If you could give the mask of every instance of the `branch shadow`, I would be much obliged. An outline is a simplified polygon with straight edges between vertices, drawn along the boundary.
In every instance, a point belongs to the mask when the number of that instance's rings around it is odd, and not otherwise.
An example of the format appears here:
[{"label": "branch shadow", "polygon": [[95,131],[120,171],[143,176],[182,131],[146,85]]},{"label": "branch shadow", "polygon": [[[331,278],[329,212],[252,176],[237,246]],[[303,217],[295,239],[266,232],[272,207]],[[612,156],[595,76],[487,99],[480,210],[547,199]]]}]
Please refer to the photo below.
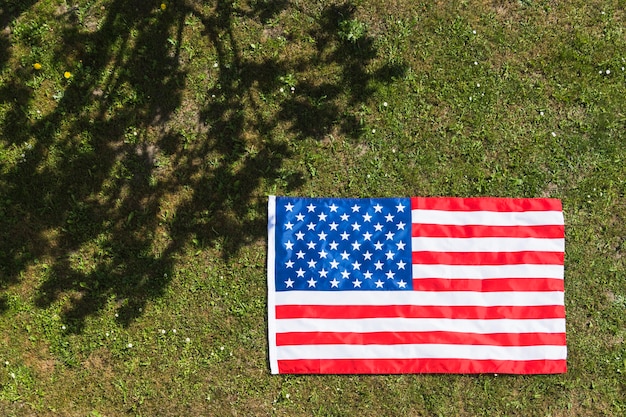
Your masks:
[{"label": "branch shadow", "polygon": [[[94,11],[80,9],[64,15],[63,44],[56,46],[54,60],[80,69],[67,81],[54,109],[36,120],[29,117],[35,105],[32,91],[23,84],[28,74],[17,74],[7,90],[0,91],[0,101],[12,103],[1,124],[13,137],[1,139],[8,144],[30,143],[25,161],[8,166],[0,180],[0,283],[3,291],[25,279],[34,267],[44,278],[36,286],[35,305],[44,309],[64,299],[63,319],[71,332],[82,332],[87,317],[101,311],[112,300],[116,303],[120,322],[126,326],[139,316],[147,301],[163,296],[170,283],[179,258],[191,244],[202,248],[219,247],[224,260],[237,256],[241,248],[264,239],[266,231],[266,186],[279,180],[284,193],[296,190],[307,181],[303,172],[283,173],[284,162],[295,157],[289,141],[274,139],[276,130],[285,125],[294,139],[321,139],[332,130],[357,141],[362,132],[353,110],[367,102],[376,91],[374,83],[387,81],[403,72],[403,67],[367,68],[377,55],[373,39],[365,34],[353,42],[341,37],[341,22],[354,18],[356,8],[348,3],[327,7],[309,33],[317,46],[303,56],[284,58],[274,56],[252,57],[244,53],[237,20],[248,19],[264,25],[299,7],[286,0],[237,2],[217,0],[210,5],[189,0],[160,11],[149,4],[112,0],[97,26],[86,31],[80,20]],[[203,25],[203,35],[216,51],[217,78],[197,107],[197,120],[184,120],[186,129],[178,129],[181,109],[188,105],[184,96],[188,74],[181,55],[186,20],[194,16]],[[266,110],[258,94],[278,91],[285,74],[302,74],[322,65],[340,68],[335,80],[298,80],[293,87],[298,94],[286,95],[273,113]],[[6,309],[6,298],[0,307]]]}]

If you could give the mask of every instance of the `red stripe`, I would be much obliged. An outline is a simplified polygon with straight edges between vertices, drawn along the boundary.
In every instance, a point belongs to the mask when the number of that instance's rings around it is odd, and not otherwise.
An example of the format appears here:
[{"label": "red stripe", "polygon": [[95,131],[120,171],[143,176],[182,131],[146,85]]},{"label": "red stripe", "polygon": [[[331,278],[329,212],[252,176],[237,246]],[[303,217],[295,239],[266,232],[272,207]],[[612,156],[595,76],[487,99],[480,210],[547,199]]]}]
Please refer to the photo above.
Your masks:
[{"label": "red stripe", "polygon": [[309,360],[278,360],[279,373],[302,374],[396,374],[419,373],[460,373],[465,374],[488,373],[519,374],[550,374],[565,373],[567,369],[566,360],[540,360],[518,361],[486,360],[440,359],[352,359],[320,360],[313,359]]},{"label": "red stripe", "polygon": [[536,346],[543,345],[566,346],[566,335],[562,333],[508,333],[482,334],[438,331],[439,332],[379,332],[359,333],[337,332],[300,332],[276,333],[276,346],[295,345],[319,345],[338,344],[361,345],[430,344],[479,345],[504,346]]},{"label": "red stripe", "polygon": [[448,225],[434,224],[412,223],[412,237],[446,237],[461,238],[484,237],[539,238],[564,238],[564,225],[518,226],[494,226],[472,225]]},{"label": "red stripe", "polygon": [[312,318],[319,319],[355,319],[378,318],[443,318],[466,319],[542,319],[565,318],[565,310],[563,305],[545,306],[496,306],[490,307],[468,306],[431,306],[397,305],[367,306],[369,305],[353,306],[298,305],[276,306],[276,319]]},{"label": "red stripe", "polygon": [[528,291],[564,291],[564,282],[562,279],[550,278],[525,278],[483,279],[451,279],[429,278],[413,279],[413,290],[420,291],[461,291],[484,292]]},{"label": "red stripe", "polygon": [[560,200],[556,199],[536,198],[538,199],[506,198],[451,198],[429,197],[413,197],[411,200],[411,208],[416,209],[454,211],[484,211],[507,212],[540,211],[562,211],[562,205]]},{"label": "red stripe", "polygon": [[456,265],[510,265],[517,264],[564,265],[564,252],[542,252],[530,251],[508,252],[443,252],[417,251],[412,253],[412,264],[433,264]]}]

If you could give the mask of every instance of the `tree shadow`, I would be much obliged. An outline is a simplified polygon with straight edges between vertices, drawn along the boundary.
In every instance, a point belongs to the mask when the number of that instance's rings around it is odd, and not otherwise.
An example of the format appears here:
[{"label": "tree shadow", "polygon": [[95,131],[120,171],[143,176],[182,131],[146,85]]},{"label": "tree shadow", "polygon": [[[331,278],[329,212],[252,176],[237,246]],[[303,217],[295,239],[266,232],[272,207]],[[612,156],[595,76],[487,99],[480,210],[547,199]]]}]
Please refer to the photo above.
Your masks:
[{"label": "tree shadow", "polygon": [[[7,144],[29,143],[24,160],[8,167],[0,180],[0,285],[5,289],[23,280],[34,267],[44,278],[37,284],[35,304],[43,309],[65,298],[63,319],[71,332],[81,332],[86,318],[99,312],[113,299],[118,305],[119,320],[126,325],[136,318],[149,300],[162,296],[174,273],[178,257],[192,244],[201,248],[218,247],[223,258],[236,257],[242,247],[265,238],[266,184],[280,180],[282,192],[296,191],[306,181],[303,172],[284,173],[284,162],[294,157],[288,141],[274,138],[276,131],[284,126],[295,139],[321,139],[331,131],[356,140],[363,134],[353,111],[368,101],[376,91],[373,84],[403,73],[403,67],[368,68],[377,55],[373,39],[365,34],[353,41],[342,35],[342,22],[353,20],[356,9],[349,4],[327,7],[308,34],[315,42],[315,48],[295,58],[251,57],[244,53],[236,19],[248,19],[263,25],[298,7],[285,0],[237,2],[217,0],[211,6],[189,0],[160,11],[151,4],[113,0],[97,24],[86,30],[85,18],[95,11],[78,9],[64,13],[63,44],[56,47],[54,60],[79,69],[64,85],[54,109],[33,121],[33,90],[23,85],[27,74],[17,74],[9,90],[0,91],[0,100],[12,103],[1,125],[12,136],[1,138]],[[181,56],[185,23],[191,16],[202,23],[203,35],[216,52],[217,78],[202,100],[194,102],[197,120],[180,120],[188,103],[184,96],[188,75]],[[321,65],[339,68],[334,80],[295,80],[293,95],[288,93],[273,112],[268,112],[258,95],[277,91],[285,74],[302,74]]]}]

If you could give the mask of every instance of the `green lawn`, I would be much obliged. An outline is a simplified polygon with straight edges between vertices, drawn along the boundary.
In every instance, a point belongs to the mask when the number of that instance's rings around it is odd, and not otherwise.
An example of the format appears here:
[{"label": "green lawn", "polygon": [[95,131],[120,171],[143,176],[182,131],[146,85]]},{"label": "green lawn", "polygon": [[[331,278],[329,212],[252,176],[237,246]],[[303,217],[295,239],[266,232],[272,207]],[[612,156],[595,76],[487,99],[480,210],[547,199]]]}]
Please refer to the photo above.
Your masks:
[{"label": "green lawn", "polygon": [[[0,416],[234,415],[327,416],[621,416],[626,414],[626,8],[625,0],[518,1],[316,0],[3,0],[0,11]],[[476,196],[555,197],[563,200],[566,227],[565,275],[569,372],[554,376],[434,375],[372,376],[269,376],[266,336],[266,207],[268,194],[311,196]]]}]

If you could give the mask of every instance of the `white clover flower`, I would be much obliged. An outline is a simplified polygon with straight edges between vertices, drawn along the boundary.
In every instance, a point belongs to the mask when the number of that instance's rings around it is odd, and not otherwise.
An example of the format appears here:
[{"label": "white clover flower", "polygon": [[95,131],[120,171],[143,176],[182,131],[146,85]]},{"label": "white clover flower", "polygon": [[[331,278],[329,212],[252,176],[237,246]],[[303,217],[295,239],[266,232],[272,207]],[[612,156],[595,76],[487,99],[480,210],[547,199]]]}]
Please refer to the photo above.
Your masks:
[{"label": "white clover flower", "polygon": [[558,135],[554,132],[551,132],[551,134],[554,138],[555,137]]},{"label": "white clover flower", "polygon": [[295,87],[292,86],[290,89],[292,93],[293,92],[295,91]]},{"label": "white clover flower", "polygon": [[612,72],[608,69],[606,71],[607,76],[608,75]]},{"label": "white clover flower", "polygon": [[173,334],[174,333],[177,333],[177,330],[176,329],[172,329]]},{"label": "white clover flower", "polygon": [[185,340],[186,343],[190,343],[191,340],[188,336]]},{"label": "white clover flower", "polygon": [[280,93],[283,93],[284,92],[284,88],[282,87],[279,89]]},{"label": "white clover flower", "polygon": [[164,329],[162,329],[160,330],[161,334],[165,334],[166,332],[166,330]]},{"label": "white clover flower", "polygon": [[542,111],[541,110],[539,114],[541,115],[539,116],[544,116],[544,112]]},{"label": "white clover flower", "polygon": [[472,30],[472,32],[475,36],[477,33],[477,31],[476,30]]},{"label": "white clover flower", "polygon": [[478,62],[476,61],[474,61],[474,65],[477,66],[478,64]]},{"label": "white clover flower", "polygon": [[6,367],[7,366],[9,365],[9,361],[5,361],[4,363]]},{"label": "white clover flower", "polygon": [[387,102],[383,102],[383,106],[386,107],[388,107],[388,103]]},{"label": "white clover flower", "polygon": [[220,349],[220,351],[224,351],[225,348],[223,347],[225,346],[221,346]]},{"label": "white clover flower", "polygon": [[108,333],[107,331],[105,334],[106,337],[109,337],[110,335],[109,331]]},{"label": "white clover flower", "polygon": [[132,343],[128,343],[127,346],[128,348],[132,348],[133,346],[133,344]]},{"label": "white clover flower", "polygon": [[376,133],[376,129],[372,129],[371,133],[373,134]]},{"label": "white clover flower", "polygon": [[214,68],[217,68],[218,67],[218,63],[216,61],[213,65]]},{"label": "white clover flower", "polygon": [[115,317],[118,318],[119,316],[119,314],[117,313],[115,313]]},{"label": "white clover flower", "polygon": [[479,87],[480,87],[480,83],[477,83],[476,86]]},{"label": "white clover flower", "polygon": [[12,372],[9,374],[12,379],[15,379],[16,377],[15,373],[13,372]]}]

